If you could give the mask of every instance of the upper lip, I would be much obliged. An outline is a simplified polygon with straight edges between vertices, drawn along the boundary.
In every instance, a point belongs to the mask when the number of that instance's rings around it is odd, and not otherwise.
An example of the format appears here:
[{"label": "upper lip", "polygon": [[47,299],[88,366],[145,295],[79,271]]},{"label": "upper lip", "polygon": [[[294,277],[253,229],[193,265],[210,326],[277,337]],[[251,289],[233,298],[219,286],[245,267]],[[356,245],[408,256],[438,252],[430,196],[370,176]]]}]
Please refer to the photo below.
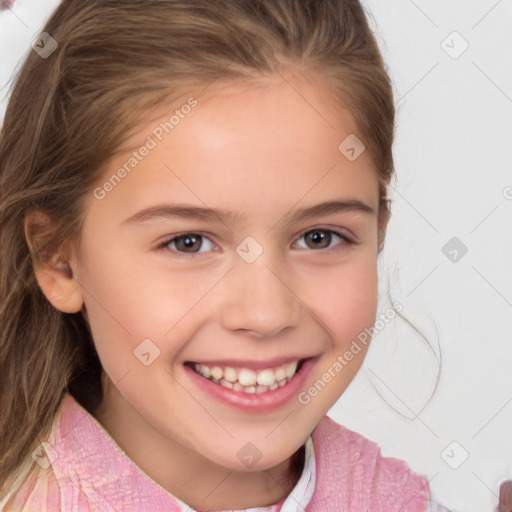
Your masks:
[{"label": "upper lip", "polygon": [[260,369],[261,368],[269,368],[283,365],[289,363],[313,358],[317,356],[303,356],[299,355],[297,356],[287,356],[264,361],[260,360],[248,360],[220,359],[204,361],[186,361],[186,363],[193,364],[204,364],[210,366],[227,366],[231,367],[254,368]]}]

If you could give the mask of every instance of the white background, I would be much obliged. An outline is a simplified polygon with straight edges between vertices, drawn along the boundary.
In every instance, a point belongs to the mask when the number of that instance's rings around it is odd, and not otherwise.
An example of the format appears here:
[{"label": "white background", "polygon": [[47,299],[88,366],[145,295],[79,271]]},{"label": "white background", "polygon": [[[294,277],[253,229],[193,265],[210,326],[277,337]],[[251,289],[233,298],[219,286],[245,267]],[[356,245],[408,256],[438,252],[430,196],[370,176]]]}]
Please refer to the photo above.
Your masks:
[{"label": "white background", "polygon": [[[381,314],[387,310],[386,298],[388,277],[391,296],[403,306],[403,313],[426,337],[422,338],[402,320],[389,321],[375,337],[362,370],[329,414],[337,421],[379,443],[384,455],[403,459],[416,471],[428,476],[435,497],[446,506],[459,511],[477,512],[494,510],[499,480],[512,477],[512,200],[507,200],[507,187],[512,187],[512,0],[449,1],[437,0],[364,0],[365,5],[394,84],[398,116],[394,151],[397,180],[391,185],[392,213],[385,249],[379,262],[382,281]],[[0,114],[3,119],[9,78],[58,1],[17,0],[13,10],[0,12]],[[455,236],[459,246],[446,249],[453,262],[441,250]],[[438,374],[437,358],[441,352],[442,362],[437,388],[430,399]],[[468,249],[462,257],[461,243]],[[459,55],[467,41],[469,48]]]}]

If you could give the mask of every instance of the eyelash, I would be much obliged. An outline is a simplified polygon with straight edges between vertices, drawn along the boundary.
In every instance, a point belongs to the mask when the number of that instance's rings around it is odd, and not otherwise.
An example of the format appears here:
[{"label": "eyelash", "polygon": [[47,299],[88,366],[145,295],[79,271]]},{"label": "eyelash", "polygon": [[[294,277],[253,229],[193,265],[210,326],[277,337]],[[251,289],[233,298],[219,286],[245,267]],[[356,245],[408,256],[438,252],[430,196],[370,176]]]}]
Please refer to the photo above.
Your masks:
[{"label": "eyelash", "polygon": [[[299,240],[306,235],[313,232],[321,232],[333,234],[339,237],[342,241],[339,247],[319,249],[316,250],[312,249],[309,250],[313,252],[336,252],[349,249],[358,243],[341,233],[330,229],[315,228],[315,229],[309,230],[303,233],[297,240]],[[172,236],[157,246],[156,251],[169,251],[173,253],[175,257],[179,259],[188,258],[193,258],[201,254],[201,252],[195,253],[185,253],[177,251],[168,247],[174,241],[187,235],[193,235],[208,239],[208,237],[200,233],[192,232],[186,232],[181,234]]]}]

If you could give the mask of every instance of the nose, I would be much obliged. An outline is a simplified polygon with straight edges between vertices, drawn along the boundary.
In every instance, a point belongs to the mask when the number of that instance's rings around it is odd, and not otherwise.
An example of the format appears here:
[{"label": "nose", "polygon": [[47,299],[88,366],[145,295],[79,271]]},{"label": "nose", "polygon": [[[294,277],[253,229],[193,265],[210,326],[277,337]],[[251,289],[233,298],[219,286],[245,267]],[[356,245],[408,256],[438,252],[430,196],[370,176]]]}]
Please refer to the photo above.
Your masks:
[{"label": "nose", "polygon": [[259,338],[276,336],[283,330],[297,326],[300,320],[301,308],[301,302],[295,293],[292,285],[286,278],[283,271],[275,270],[268,265],[266,260],[261,257],[250,265],[244,261],[238,261],[235,268],[225,278],[221,284],[219,310],[221,323],[225,329],[231,330],[246,331]]}]

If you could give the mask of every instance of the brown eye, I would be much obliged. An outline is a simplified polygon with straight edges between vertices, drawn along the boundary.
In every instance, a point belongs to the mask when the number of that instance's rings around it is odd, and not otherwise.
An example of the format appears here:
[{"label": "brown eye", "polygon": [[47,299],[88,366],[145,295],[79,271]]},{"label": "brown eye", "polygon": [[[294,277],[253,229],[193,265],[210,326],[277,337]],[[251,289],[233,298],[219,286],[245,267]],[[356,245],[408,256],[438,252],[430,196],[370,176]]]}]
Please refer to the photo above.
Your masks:
[{"label": "brown eye", "polygon": [[[322,249],[328,247],[331,241],[332,237],[330,232],[326,231],[318,230],[314,230],[316,231],[311,231],[305,234],[304,236],[307,244],[309,248],[318,249]],[[308,242],[311,242],[312,246],[308,245]]]},{"label": "brown eye", "polygon": [[182,235],[177,237],[172,240],[175,244],[177,250],[179,251],[190,252],[194,253],[196,248],[198,251],[202,245],[201,239],[204,238],[200,235],[190,234]]},{"label": "brown eye", "polygon": [[327,229],[314,229],[316,230],[311,230],[303,234],[297,241],[304,239],[305,248],[303,245],[301,249],[325,250],[330,251],[347,249],[356,243],[347,236],[341,233]]},{"label": "brown eye", "polygon": [[173,236],[160,244],[156,249],[159,251],[165,251],[169,253],[174,257],[179,258],[189,258],[200,257],[201,254],[215,251],[215,245],[207,236],[200,234],[191,232]]},{"label": "brown eye", "polygon": [[310,241],[313,245],[310,249],[324,249],[329,246],[332,237],[330,232],[326,231],[322,231],[317,229],[314,231],[310,231],[304,235],[306,241],[306,245]]}]

